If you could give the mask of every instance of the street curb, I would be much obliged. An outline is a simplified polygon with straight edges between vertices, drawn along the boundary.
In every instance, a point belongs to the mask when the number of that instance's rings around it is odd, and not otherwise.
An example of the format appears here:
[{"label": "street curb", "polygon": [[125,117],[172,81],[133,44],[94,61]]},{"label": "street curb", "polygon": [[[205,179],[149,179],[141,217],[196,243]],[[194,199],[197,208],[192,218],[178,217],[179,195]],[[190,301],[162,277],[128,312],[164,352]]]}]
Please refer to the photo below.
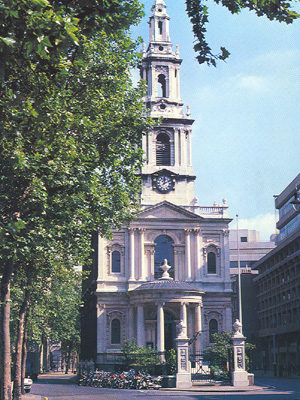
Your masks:
[{"label": "street curb", "polygon": [[268,389],[268,387],[256,386],[241,387],[219,386],[218,387],[214,386],[205,386],[201,387],[197,386],[193,386],[192,388],[187,388],[183,389],[177,388],[160,388],[161,392],[162,390],[169,391],[177,391],[200,392],[204,392],[225,393],[233,393],[246,392],[259,391],[263,391]]},{"label": "street curb", "polygon": [[27,395],[26,394],[24,395],[23,396],[24,400],[48,400],[48,397],[36,395],[29,395],[31,394]]}]

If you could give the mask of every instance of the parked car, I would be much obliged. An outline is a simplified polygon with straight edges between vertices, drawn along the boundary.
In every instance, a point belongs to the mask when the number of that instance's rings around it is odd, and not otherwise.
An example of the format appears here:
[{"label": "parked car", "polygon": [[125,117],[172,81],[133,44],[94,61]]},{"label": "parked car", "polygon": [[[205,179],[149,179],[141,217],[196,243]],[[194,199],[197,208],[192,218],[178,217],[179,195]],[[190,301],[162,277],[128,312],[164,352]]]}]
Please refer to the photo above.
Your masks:
[{"label": "parked car", "polygon": [[24,389],[26,393],[29,393],[31,389],[31,387],[33,383],[32,379],[28,377],[24,378]]}]

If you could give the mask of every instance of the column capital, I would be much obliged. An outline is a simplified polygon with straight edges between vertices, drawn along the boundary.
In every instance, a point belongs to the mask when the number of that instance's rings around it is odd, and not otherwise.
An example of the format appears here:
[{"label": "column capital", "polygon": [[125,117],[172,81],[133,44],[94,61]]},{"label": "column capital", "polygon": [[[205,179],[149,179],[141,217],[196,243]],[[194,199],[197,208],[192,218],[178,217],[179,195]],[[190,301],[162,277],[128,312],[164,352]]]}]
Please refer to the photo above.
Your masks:
[{"label": "column capital", "polygon": [[195,235],[200,236],[201,233],[201,229],[199,228],[194,228],[193,231]]},{"label": "column capital", "polygon": [[130,232],[131,234],[135,232],[137,228],[128,227],[129,234]]},{"label": "column capital", "polygon": [[190,229],[184,229],[184,232],[186,236],[189,236],[192,230]]}]

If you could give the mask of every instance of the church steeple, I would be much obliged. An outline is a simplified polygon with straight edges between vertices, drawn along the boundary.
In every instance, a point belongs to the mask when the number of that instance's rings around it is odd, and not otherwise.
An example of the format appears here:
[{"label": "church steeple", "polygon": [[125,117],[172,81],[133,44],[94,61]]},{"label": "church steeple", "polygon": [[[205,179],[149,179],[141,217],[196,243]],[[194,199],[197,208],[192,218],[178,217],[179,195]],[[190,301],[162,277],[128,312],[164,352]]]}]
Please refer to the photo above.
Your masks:
[{"label": "church steeple", "polygon": [[151,10],[152,13],[149,19],[149,43],[148,48],[144,47],[143,54],[143,60],[140,69],[141,78],[147,82],[148,90],[145,100],[147,106],[151,111],[152,117],[160,117],[166,115],[178,118],[185,117],[182,108],[183,104],[180,97],[180,66],[182,61],[179,56],[179,50],[177,45],[175,51],[173,51],[169,33],[169,17],[166,11],[166,6],[164,0],[155,0]]},{"label": "church steeple", "polygon": [[139,68],[141,77],[147,84],[147,92],[145,98],[145,104],[154,119],[162,118],[162,123],[153,129],[153,131],[143,138],[143,148],[147,159],[142,168],[141,174],[143,179],[142,204],[154,204],[166,199],[175,204],[183,206],[189,206],[195,204],[194,189],[194,179],[191,155],[191,126],[194,122],[190,117],[188,106],[186,115],[183,111],[183,105],[180,95],[180,68],[182,61],[179,56],[178,45],[174,52],[169,34],[169,18],[164,0],[155,0],[151,10],[151,15],[149,19],[149,47],[144,46],[142,63]]},{"label": "church steeple", "polygon": [[165,2],[162,0],[156,0],[151,9],[152,13],[148,23],[150,28],[149,31],[149,43],[156,42],[170,42],[169,31],[169,16],[167,15]]}]

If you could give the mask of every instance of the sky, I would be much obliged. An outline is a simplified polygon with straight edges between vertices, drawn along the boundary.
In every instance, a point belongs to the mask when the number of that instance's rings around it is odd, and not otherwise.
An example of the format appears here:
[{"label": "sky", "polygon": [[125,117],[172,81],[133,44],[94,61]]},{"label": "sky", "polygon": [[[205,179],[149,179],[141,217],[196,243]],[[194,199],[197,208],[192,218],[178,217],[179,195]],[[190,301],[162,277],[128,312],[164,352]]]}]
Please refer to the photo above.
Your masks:
[{"label": "sky", "polygon": [[[181,98],[185,105],[189,104],[191,108],[191,118],[194,119],[192,141],[194,173],[197,177],[195,184],[195,193],[200,206],[211,206],[215,201],[220,205],[225,197],[229,208],[229,215],[233,220],[230,225],[231,230],[236,228],[236,214],[239,214],[239,228],[254,229],[260,232],[260,239],[264,241],[269,240],[270,235],[276,232],[275,219],[274,195],[278,195],[300,172],[299,158],[300,74],[300,20],[288,25],[257,16],[252,12],[245,10],[238,15],[231,15],[227,9],[208,0],[209,14],[209,22],[207,26],[207,40],[214,53],[218,53],[222,45],[231,53],[227,62],[220,61],[216,68],[198,64],[193,47],[194,41],[191,24],[186,14],[184,0],[165,0],[170,21],[170,37],[173,44],[173,50],[178,43],[180,56],[183,60],[180,73],[181,83]],[[145,16],[139,25],[131,30],[134,36],[140,35],[148,46],[149,37],[148,22],[154,0],[144,0]]]}]

